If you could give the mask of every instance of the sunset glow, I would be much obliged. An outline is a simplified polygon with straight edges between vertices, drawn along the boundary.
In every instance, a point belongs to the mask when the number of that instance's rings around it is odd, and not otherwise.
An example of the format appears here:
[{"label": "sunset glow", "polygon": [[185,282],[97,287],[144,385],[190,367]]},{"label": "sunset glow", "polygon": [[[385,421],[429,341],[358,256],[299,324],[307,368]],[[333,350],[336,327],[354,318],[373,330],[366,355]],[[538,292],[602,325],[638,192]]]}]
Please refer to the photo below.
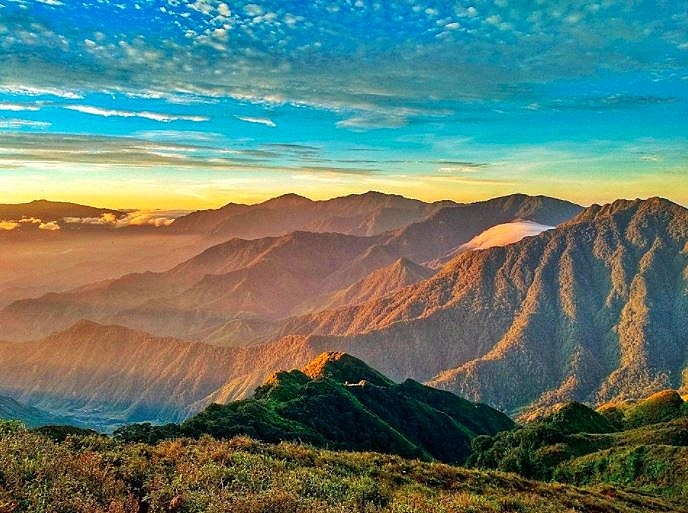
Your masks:
[{"label": "sunset glow", "polygon": [[291,191],[316,199],[375,190],[432,200],[471,201],[516,192],[557,196],[584,204],[624,197],[662,196],[688,205],[688,32],[688,14],[681,2],[486,2],[375,2],[369,1],[224,3],[216,0],[185,1],[153,0],[132,3],[1,0],[0,11],[0,185],[6,203],[46,198],[123,208],[208,208],[234,201],[252,203]]}]

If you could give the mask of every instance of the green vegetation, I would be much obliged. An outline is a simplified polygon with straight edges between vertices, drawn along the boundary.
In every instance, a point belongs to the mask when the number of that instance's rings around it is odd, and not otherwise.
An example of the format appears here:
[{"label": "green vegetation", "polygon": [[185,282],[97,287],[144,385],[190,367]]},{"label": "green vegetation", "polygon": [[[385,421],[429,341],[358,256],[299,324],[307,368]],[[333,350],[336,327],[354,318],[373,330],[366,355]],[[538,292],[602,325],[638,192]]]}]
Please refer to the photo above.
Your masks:
[{"label": "green vegetation", "polygon": [[450,393],[430,388],[410,380],[396,384],[361,361],[344,353],[323,353],[300,371],[278,372],[256,391],[253,398],[222,405],[213,404],[181,425],[153,426],[149,424],[135,424],[115,430],[115,436],[121,440],[154,443],[163,439],[184,436],[199,437],[207,433],[218,439],[244,435],[267,442],[295,441],[333,449],[382,452],[413,458],[459,463],[469,456],[471,439],[480,434],[493,434],[513,427],[513,422],[506,416],[487,406],[466,401]]},{"label": "green vegetation", "polygon": [[220,441],[207,436],[198,439],[182,438],[152,444],[123,442],[104,436],[81,433],[68,435],[63,442],[56,442],[39,432],[25,429],[18,422],[0,422],[0,512],[7,513],[132,513],[194,512],[215,513],[372,513],[471,512],[572,513],[576,511],[612,512],[616,513],[685,511],[664,501],[610,488],[580,488],[529,481],[514,475],[466,469],[372,453],[335,452],[292,443],[268,444],[242,436]]},{"label": "green vegetation", "polygon": [[675,391],[667,390],[655,394],[642,401],[604,406],[597,412],[577,403],[567,404],[552,414],[524,425],[514,430],[491,436],[480,436],[473,440],[473,451],[467,463],[470,466],[515,472],[525,476],[542,480],[553,480],[574,485],[610,485],[622,487],[669,499],[680,505],[688,502],[688,406]]}]

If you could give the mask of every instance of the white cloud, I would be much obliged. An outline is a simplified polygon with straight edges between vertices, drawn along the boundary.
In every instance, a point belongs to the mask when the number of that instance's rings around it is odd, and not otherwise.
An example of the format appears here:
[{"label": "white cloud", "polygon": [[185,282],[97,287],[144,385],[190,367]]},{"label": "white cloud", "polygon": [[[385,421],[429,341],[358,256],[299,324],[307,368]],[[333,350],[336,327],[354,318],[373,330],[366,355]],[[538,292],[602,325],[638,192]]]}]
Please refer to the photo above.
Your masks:
[{"label": "white cloud", "polygon": [[40,110],[39,107],[32,105],[13,104],[9,103],[0,103],[0,111],[11,111],[15,112],[26,111],[36,111]]},{"label": "white cloud", "polygon": [[117,220],[116,225],[118,227],[135,226],[150,226],[161,227],[168,226],[173,223],[176,218],[188,213],[187,211],[174,211],[152,210],[140,210],[129,213],[125,218]]},{"label": "white cloud", "polygon": [[183,121],[203,122],[209,120],[209,117],[199,116],[177,115],[144,111],[129,111],[105,109],[98,107],[86,105],[65,105],[65,109],[76,111],[87,114],[108,117],[121,117],[128,118],[135,117],[162,122]]},{"label": "white cloud", "polygon": [[235,116],[240,120],[247,122],[257,124],[261,124],[270,127],[275,127],[277,126],[275,122],[268,118],[260,117]]},{"label": "white cloud", "polygon": [[2,220],[4,221],[0,221],[0,230],[9,231],[13,230],[19,227],[20,225],[21,224],[15,221],[6,221]]},{"label": "white cloud", "polygon": [[0,87],[0,93],[29,96],[53,96],[68,99],[82,99],[83,97],[75,91],[71,90],[53,88],[37,87],[22,85],[4,85]]},{"label": "white cloud", "polygon": [[263,14],[264,13],[264,9],[259,5],[252,3],[248,4],[244,7],[244,12],[249,16],[259,16]]},{"label": "white cloud", "polygon": [[63,218],[63,222],[70,224],[79,224],[102,225],[115,225],[117,222],[117,217],[112,213],[104,213],[99,217],[89,217],[85,218],[75,217],[67,217]]},{"label": "white cloud", "polygon": [[373,114],[354,116],[340,121],[336,123],[337,128],[343,128],[356,131],[390,128],[398,128],[406,125],[407,121],[406,117],[389,115],[389,116]]},{"label": "white cloud", "polygon": [[39,229],[44,230],[51,231],[55,231],[60,230],[60,226],[58,225],[57,221],[50,221],[48,222],[39,224]]},{"label": "white cloud", "polygon": [[516,220],[509,223],[496,225],[484,231],[466,243],[459,247],[458,252],[470,250],[484,249],[497,246],[504,246],[518,241],[528,236],[533,236],[555,227],[549,226],[526,220]]},{"label": "white cloud", "polygon": [[11,129],[30,128],[43,129],[51,126],[51,123],[42,121],[38,121],[19,119],[0,119],[0,129],[6,129],[13,130]]},{"label": "white cloud", "polygon": [[129,226],[153,226],[157,227],[168,226],[177,218],[190,213],[185,210],[137,210],[119,218],[113,213],[108,212],[103,214],[99,217],[88,217],[84,218],[76,217],[67,217],[63,218],[64,222],[70,224],[80,224],[110,226],[118,228],[123,228]]},{"label": "white cloud", "polygon": [[18,221],[19,223],[26,224],[42,224],[43,222],[41,219],[33,217],[30,218],[24,217]]}]

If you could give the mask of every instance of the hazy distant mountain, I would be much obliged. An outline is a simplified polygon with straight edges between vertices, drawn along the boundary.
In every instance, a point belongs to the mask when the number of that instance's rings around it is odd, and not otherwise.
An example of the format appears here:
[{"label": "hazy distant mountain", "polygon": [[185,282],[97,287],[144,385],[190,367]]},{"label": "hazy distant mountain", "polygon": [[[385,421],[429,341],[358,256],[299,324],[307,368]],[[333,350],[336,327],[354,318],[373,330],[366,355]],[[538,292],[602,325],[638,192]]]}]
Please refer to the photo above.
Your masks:
[{"label": "hazy distant mountain", "polygon": [[[210,248],[167,272],[131,274],[118,279],[95,284],[68,292],[14,302],[0,312],[0,326],[5,337],[12,340],[35,339],[69,326],[80,319],[120,324],[165,336],[200,338],[205,335],[225,345],[246,345],[229,334],[222,334],[222,325],[230,332],[238,333],[232,321],[247,319],[269,321],[319,310],[348,300],[358,302],[387,294],[430,274],[418,267],[417,262],[439,258],[496,224],[527,217],[535,222],[554,224],[568,218],[581,208],[570,203],[549,198],[515,195],[470,205],[443,208],[423,221],[398,230],[367,237],[332,233],[293,232],[286,235],[249,240],[233,239]],[[388,202],[422,204],[405,198],[369,193],[362,196],[339,198],[325,202],[315,202],[293,195],[272,200],[262,205],[297,209],[313,204],[332,210],[357,212],[356,205],[366,211],[376,205],[387,208]],[[404,266],[367,278],[370,274],[395,262],[403,258]]]},{"label": "hazy distant mountain", "polygon": [[382,298],[403,288],[430,278],[435,273],[432,269],[415,263],[403,257],[391,264],[374,271],[361,280],[344,289],[338,291],[327,298],[321,305],[327,309],[366,302],[372,299]]},{"label": "hazy distant mountain", "polygon": [[417,200],[372,191],[361,195],[356,194],[317,202],[295,194],[287,194],[255,205],[229,204],[219,209],[198,211],[176,220],[169,230],[178,233],[204,233],[218,239],[240,238],[251,239],[284,235],[294,231],[333,232],[364,236],[373,235],[396,229],[420,220],[445,206],[457,204],[450,201],[427,203]]},{"label": "hazy distant mountain", "polygon": [[228,359],[221,348],[152,337],[146,334],[115,326],[104,326],[87,322],[80,322],[69,329],[36,342],[13,344],[0,344],[0,359],[3,363],[3,372],[0,376],[0,393],[11,396],[27,404],[105,424],[137,419],[156,420],[180,419],[187,404],[200,399],[220,386],[226,378],[225,365]]},{"label": "hazy distant mountain", "polygon": [[0,360],[4,366],[0,377],[0,396],[8,396],[24,404],[74,418],[91,427],[108,429],[126,422],[145,421],[161,422],[182,421],[189,413],[201,410],[220,391],[231,385],[236,395],[248,395],[272,373],[280,369],[298,367],[318,354],[317,350],[296,338],[291,346],[284,340],[280,341],[278,352],[269,345],[249,348],[226,348],[168,338],[155,337],[143,332],[117,326],[81,321],[65,330],[34,342],[0,343]]},{"label": "hazy distant mountain", "polygon": [[36,200],[28,203],[16,204],[0,204],[0,221],[19,220],[23,218],[33,218],[40,219],[45,222],[61,220],[64,218],[100,218],[102,214],[109,213],[118,217],[126,215],[126,212],[112,209],[94,207],[65,202],[59,202],[43,200]]},{"label": "hazy distant mountain", "polygon": [[617,201],[610,205],[590,207],[568,223],[511,245],[461,254],[430,279],[389,297],[348,308],[315,314],[290,322],[291,333],[320,336],[318,344],[354,353],[397,380],[405,376],[428,380],[433,384],[510,411],[573,399],[599,403],[614,398],[638,397],[667,386],[678,388],[687,365],[688,309],[688,210],[668,201],[656,198],[644,201]]}]

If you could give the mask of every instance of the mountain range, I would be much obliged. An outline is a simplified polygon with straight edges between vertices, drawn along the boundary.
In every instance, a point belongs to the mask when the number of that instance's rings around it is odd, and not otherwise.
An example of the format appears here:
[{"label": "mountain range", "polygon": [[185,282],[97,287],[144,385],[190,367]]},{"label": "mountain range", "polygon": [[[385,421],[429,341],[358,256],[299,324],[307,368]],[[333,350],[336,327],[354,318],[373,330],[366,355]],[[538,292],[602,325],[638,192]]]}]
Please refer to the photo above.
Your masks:
[{"label": "mountain range", "polygon": [[[108,426],[132,420],[178,421],[210,404],[248,397],[275,371],[300,367],[323,351],[346,351],[398,382],[411,378],[496,407],[511,414],[533,412],[570,399],[592,404],[641,397],[661,388],[678,388],[686,381],[688,317],[688,210],[663,199],[627,200],[584,208],[549,198],[515,195],[476,204],[432,207],[423,219],[393,230],[363,235],[298,231],[283,235],[220,242],[164,272],[137,273],[59,293],[13,302],[0,312],[2,338],[16,341],[0,345],[4,373],[0,382],[0,393],[50,411],[97,417]],[[515,225],[527,237],[506,245],[501,225]],[[523,220],[554,229],[524,231]],[[287,205],[311,204],[299,197],[286,197]],[[204,215],[197,212],[193,226],[199,231]],[[205,238],[220,225],[210,223]]]},{"label": "mountain range", "polygon": [[[203,333],[213,332],[226,323],[239,319],[272,321],[319,310],[323,305],[336,304],[350,287],[381,268],[392,265],[401,258],[418,264],[442,258],[491,227],[518,219],[527,219],[545,225],[556,225],[580,211],[580,207],[564,201],[541,197],[514,195],[479,203],[441,208],[424,219],[401,228],[371,236],[295,231],[285,235],[250,239],[235,238],[213,246],[167,271],[137,273],[59,293],[51,293],[41,297],[15,301],[0,311],[0,326],[6,338],[12,340],[36,339],[65,328],[81,319],[120,324],[162,336],[172,336],[200,340]],[[390,269],[388,279],[377,276],[379,294],[385,294],[399,287],[398,270]],[[314,203],[304,198],[281,197],[273,201],[274,205],[286,202],[285,210],[289,210],[293,204]],[[387,204],[388,197],[370,193],[356,198],[368,207],[372,196]],[[206,231],[213,232],[214,222],[207,221]],[[184,225],[186,217],[174,222]],[[189,214],[203,220],[203,214]],[[345,197],[350,210],[351,197]]]}]

